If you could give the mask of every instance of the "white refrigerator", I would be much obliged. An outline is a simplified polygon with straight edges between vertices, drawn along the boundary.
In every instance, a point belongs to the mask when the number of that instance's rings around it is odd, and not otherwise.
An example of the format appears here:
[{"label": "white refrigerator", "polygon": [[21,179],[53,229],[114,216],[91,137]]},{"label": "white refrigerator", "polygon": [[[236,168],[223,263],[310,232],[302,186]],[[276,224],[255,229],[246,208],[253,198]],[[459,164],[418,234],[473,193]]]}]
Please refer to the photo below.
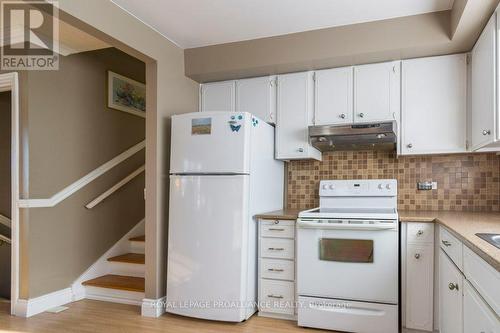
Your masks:
[{"label": "white refrigerator", "polygon": [[171,155],[168,242],[167,297],[167,312],[192,317],[214,320],[238,322],[248,319],[256,311],[257,291],[257,221],[252,217],[256,214],[279,209],[283,207],[284,163],[274,160],[274,127],[246,112],[197,112],[172,116]]}]

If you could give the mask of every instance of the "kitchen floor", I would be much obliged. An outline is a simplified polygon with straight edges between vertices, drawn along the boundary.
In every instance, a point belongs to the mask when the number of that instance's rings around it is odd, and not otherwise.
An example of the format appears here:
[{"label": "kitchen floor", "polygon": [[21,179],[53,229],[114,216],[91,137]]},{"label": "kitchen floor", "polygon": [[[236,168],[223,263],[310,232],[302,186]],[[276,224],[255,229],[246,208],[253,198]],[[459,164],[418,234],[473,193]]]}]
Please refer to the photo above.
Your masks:
[{"label": "kitchen floor", "polygon": [[[82,300],[68,305],[69,309],[58,314],[48,313],[43,313],[27,319],[10,316],[10,302],[0,302],[0,333],[41,332],[61,333],[72,332],[87,332],[92,333],[105,331],[109,333],[118,332],[164,332],[210,333],[226,332],[243,333],[256,333],[263,332],[290,333],[325,332],[334,333],[336,332],[314,329],[306,329],[298,327],[295,322],[254,316],[249,321],[239,324],[223,323],[193,319],[167,314],[159,318],[147,318],[140,316],[140,308],[135,306],[88,300]],[[420,331],[404,330],[403,333],[417,333]]]},{"label": "kitchen floor", "polygon": [[281,333],[308,332],[333,332],[313,329],[306,329],[300,328],[292,321],[272,319],[254,316],[249,321],[239,324],[223,323],[192,319],[166,314],[159,318],[146,318],[140,316],[140,307],[89,300],[83,300],[68,305],[69,309],[58,314],[48,313],[43,313],[27,319],[9,316],[9,303],[0,303],[0,333],[15,332],[59,332],[64,333],[69,332],[87,332],[91,333],[100,332],[175,332],[198,333],[239,332],[243,333],[274,332]]}]

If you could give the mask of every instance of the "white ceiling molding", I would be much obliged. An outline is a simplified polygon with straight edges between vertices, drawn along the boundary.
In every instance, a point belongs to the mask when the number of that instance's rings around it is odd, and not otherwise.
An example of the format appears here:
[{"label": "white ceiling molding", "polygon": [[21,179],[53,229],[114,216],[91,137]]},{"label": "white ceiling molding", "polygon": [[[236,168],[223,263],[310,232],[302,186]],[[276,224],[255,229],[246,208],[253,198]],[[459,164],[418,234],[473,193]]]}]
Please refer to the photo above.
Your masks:
[{"label": "white ceiling molding", "polygon": [[332,27],[414,15],[451,9],[454,0],[301,0],[218,0],[214,1],[198,0],[142,0],[111,0],[116,4],[182,48],[190,48],[287,34]]}]

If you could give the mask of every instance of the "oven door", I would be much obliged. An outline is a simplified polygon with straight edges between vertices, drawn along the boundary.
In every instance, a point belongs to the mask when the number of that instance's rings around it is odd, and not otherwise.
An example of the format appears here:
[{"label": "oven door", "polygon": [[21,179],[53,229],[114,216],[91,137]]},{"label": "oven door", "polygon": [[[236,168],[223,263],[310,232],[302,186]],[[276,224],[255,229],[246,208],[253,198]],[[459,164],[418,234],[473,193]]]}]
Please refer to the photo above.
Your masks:
[{"label": "oven door", "polygon": [[297,287],[298,295],[304,296],[354,300],[392,304],[398,304],[398,223],[378,225],[328,225],[328,226],[298,221],[297,240]]}]

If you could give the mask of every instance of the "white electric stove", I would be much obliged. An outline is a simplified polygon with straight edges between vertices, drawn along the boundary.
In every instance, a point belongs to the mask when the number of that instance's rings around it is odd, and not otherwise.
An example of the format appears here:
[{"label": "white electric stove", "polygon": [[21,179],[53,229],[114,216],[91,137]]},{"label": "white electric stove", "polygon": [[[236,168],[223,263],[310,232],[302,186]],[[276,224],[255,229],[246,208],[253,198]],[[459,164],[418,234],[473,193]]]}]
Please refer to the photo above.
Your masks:
[{"label": "white electric stove", "polygon": [[399,284],[399,234],[397,206],[397,180],[332,180],[320,182],[320,208],[300,212],[297,224],[297,269],[298,321],[299,326],[310,327],[360,333],[396,333],[399,329],[398,296]]}]

